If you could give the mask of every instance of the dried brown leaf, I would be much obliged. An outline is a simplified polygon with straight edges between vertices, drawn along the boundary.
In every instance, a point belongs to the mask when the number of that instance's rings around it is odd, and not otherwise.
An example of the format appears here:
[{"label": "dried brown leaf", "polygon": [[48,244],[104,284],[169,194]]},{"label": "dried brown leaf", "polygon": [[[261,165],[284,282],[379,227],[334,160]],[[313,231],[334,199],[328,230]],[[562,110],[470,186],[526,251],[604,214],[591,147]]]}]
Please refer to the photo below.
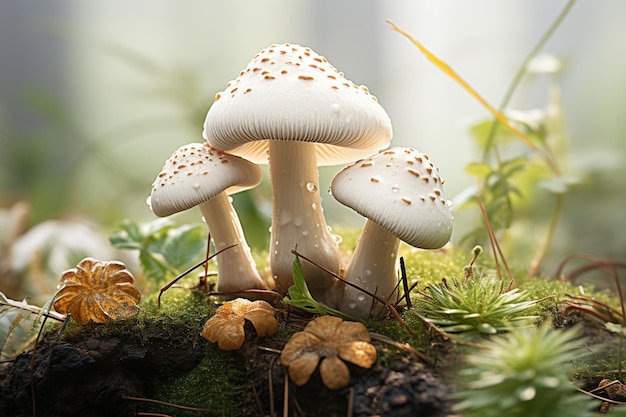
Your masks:
[{"label": "dried brown leaf", "polygon": [[319,363],[323,383],[330,389],[340,389],[348,385],[350,380],[349,369],[342,360],[347,361],[364,368],[370,368],[376,360],[377,353],[375,347],[368,342],[372,339],[367,329],[362,323],[345,321],[339,317],[329,316],[320,316],[309,323],[302,332],[295,333],[285,345],[280,358],[281,364],[289,368],[289,375],[296,385],[302,385],[307,382]]},{"label": "dried brown leaf", "polygon": [[245,319],[251,322],[254,327],[258,336],[262,337],[275,334],[278,329],[278,321],[273,307],[268,303],[262,300],[252,301],[241,298],[237,298],[223,304],[209,320],[205,324],[200,334],[204,338],[213,343],[218,342],[219,349],[226,350],[237,350],[243,345],[245,338]]},{"label": "dried brown leaf", "polygon": [[77,323],[83,325],[91,321],[98,323],[104,323],[112,319],[120,319],[128,317],[139,311],[137,306],[141,297],[139,291],[133,286],[134,278],[122,262],[115,261],[105,262],[90,258],[84,258],[76,267],[64,272],[58,286],[59,290],[53,305],[56,311],[63,314],[70,314]]}]

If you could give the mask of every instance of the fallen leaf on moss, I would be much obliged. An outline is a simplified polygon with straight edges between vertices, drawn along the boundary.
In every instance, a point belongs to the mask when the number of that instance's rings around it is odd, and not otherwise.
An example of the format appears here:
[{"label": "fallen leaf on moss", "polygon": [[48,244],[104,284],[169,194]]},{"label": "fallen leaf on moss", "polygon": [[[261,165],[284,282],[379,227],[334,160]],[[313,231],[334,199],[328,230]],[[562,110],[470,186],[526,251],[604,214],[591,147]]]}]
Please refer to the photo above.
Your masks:
[{"label": "fallen leaf on moss", "polygon": [[342,361],[347,361],[363,368],[370,368],[376,360],[377,354],[376,349],[369,343],[371,339],[369,331],[362,323],[346,321],[338,317],[325,315],[312,320],[303,331],[294,334],[285,345],[280,357],[281,364],[288,367],[289,375],[295,384],[300,386],[306,383],[319,364],[322,381],[329,389],[340,389],[345,387],[349,384],[350,376],[348,366]]},{"label": "fallen leaf on moss", "polygon": [[104,262],[89,257],[82,260],[76,267],[64,272],[58,286],[59,290],[53,305],[56,311],[63,314],[69,314],[79,324],[83,325],[91,321],[98,323],[104,323],[112,319],[119,319],[129,317],[138,311],[137,305],[140,300],[140,292],[133,286],[134,278],[122,262],[114,261]]},{"label": "fallen leaf on moss", "polygon": [[226,350],[236,350],[242,347],[245,337],[245,329],[244,331],[245,320],[248,320],[254,327],[258,336],[262,337],[274,335],[278,329],[278,321],[273,307],[268,303],[262,300],[252,301],[242,298],[238,298],[227,302],[218,308],[216,312],[205,324],[200,334],[204,338],[213,343],[218,342],[219,349]]}]

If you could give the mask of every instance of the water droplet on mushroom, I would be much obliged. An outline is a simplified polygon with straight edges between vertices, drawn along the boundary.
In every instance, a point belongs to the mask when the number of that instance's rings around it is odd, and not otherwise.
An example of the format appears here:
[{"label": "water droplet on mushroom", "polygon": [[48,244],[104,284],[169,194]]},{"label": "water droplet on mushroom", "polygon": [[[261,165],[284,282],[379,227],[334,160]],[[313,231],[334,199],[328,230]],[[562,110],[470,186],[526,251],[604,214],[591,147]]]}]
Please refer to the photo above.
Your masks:
[{"label": "water droplet on mushroom", "polygon": [[453,206],[453,202],[451,200],[447,200],[446,203],[447,207],[451,208]]},{"label": "water droplet on mushroom", "polygon": [[271,225],[268,229],[268,231],[271,235],[272,229]]},{"label": "water droplet on mushroom", "polygon": [[306,187],[307,191],[312,192],[316,192],[317,190],[317,185],[315,183],[311,182],[307,182],[306,185]]},{"label": "water droplet on mushroom", "polygon": [[342,237],[338,235],[334,234],[336,235],[332,235],[333,240],[338,244],[340,244],[342,241]]},{"label": "water droplet on mushroom", "polygon": [[311,206],[313,210],[317,210],[318,206],[317,203],[312,203],[312,204]]},{"label": "water droplet on mushroom", "polygon": [[279,241],[277,240],[274,242],[276,247],[277,246],[279,245]]},{"label": "water droplet on mushroom", "polygon": [[366,270],[365,273],[365,275],[370,276],[372,273],[372,271],[370,270]]},{"label": "water droplet on mushroom", "polygon": [[277,222],[282,226],[287,224],[291,222],[293,218],[292,217],[285,209],[279,211]]},{"label": "water droplet on mushroom", "polygon": [[192,187],[197,190],[200,188],[200,183],[196,181],[196,183],[195,181],[192,185]]},{"label": "water droplet on mushroom", "polygon": [[305,230],[303,232],[302,230],[302,235],[304,236],[308,236],[309,234],[309,232]]},{"label": "water droplet on mushroom", "polygon": [[149,205],[147,206],[151,208],[151,196],[148,196],[146,199],[146,204]]},{"label": "water droplet on mushroom", "polygon": [[350,302],[349,304],[348,302],[348,307],[351,309],[355,309],[357,307],[357,303],[355,302]]},{"label": "water droplet on mushroom", "polygon": [[395,185],[392,185],[391,189],[393,193],[398,193],[399,191],[399,186],[397,184],[393,184]]},{"label": "water droplet on mushroom", "polygon": [[299,217],[296,217],[293,221],[293,222],[296,227],[300,227],[303,223],[303,219]]},{"label": "water droplet on mushroom", "polygon": [[274,253],[276,256],[278,254],[278,250],[275,250]]},{"label": "water droplet on mushroom", "polygon": [[361,294],[360,293],[357,297],[357,300],[361,302],[363,302],[365,299],[365,295]]}]

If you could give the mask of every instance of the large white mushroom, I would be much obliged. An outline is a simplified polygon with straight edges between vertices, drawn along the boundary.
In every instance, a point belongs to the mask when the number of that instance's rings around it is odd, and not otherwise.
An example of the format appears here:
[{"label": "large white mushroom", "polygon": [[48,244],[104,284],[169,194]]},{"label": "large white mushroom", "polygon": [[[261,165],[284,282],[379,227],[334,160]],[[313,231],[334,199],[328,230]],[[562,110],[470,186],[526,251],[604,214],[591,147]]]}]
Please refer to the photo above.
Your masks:
[{"label": "large white mushroom", "polygon": [[190,143],[177,149],[165,163],[163,168],[152,185],[150,200],[151,209],[157,216],[164,217],[198,206],[209,229],[216,251],[236,245],[217,255],[218,275],[217,288],[219,292],[234,293],[251,289],[268,289],[268,284],[260,277],[252,257],[236,212],[229,199],[228,195],[251,188],[259,184],[262,179],[262,172],[258,166],[242,158],[212,149],[207,143]]},{"label": "large white mushroom", "polygon": [[[229,82],[226,90],[218,94],[206,117],[203,135],[212,146],[246,158],[258,163],[267,163],[268,157],[273,193],[273,206],[270,251],[271,270],[279,289],[285,293],[292,283],[292,264],[294,257],[291,251],[295,248],[324,268],[339,274],[341,259],[337,244],[327,227],[322,211],[319,189],[318,165],[341,164],[357,160],[387,147],[392,137],[391,123],[387,114],[367,88],[348,81],[323,57],[308,48],[293,44],[271,45],[259,52],[234,81]],[[312,294],[320,301],[332,304],[337,291],[332,287],[338,282],[330,275],[308,263],[303,263],[304,275]]]},{"label": "large white mushroom", "polygon": [[[353,209],[368,219],[351,260],[345,272],[344,279],[387,300],[393,299],[397,283],[396,264],[397,254],[401,240],[414,247],[426,249],[435,249],[443,246],[449,241],[452,231],[453,218],[442,188],[443,183],[437,167],[432,163],[427,155],[413,149],[396,147],[357,162],[338,173],[332,181],[331,190],[333,197],[343,204]],[[337,308],[356,317],[365,318],[372,312],[373,298],[357,289],[347,285]],[[384,306],[378,305],[374,314]]]}]

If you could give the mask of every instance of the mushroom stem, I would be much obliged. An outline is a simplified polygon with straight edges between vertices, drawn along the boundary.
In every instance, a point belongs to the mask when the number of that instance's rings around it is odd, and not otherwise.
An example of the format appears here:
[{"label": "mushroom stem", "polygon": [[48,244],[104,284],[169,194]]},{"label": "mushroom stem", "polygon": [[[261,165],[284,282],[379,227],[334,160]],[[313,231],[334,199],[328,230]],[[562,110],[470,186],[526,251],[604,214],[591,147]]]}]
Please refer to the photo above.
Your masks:
[{"label": "mushroom stem", "polygon": [[[367,220],[343,279],[387,300],[393,300],[396,292],[397,278],[395,271],[396,261],[400,240],[392,234],[371,220]],[[358,318],[367,318],[370,314],[377,315],[385,306],[379,305],[372,311],[373,298],[358,289],[351,286],[346,286],[342,297],[337,308],[341,311]]]},{"label": "mushroom stem", "polygon": [[[289,287],[293,285],[292,268],[294,256],[291,252],[294,248],[309,257],[318,265],[339,274],[341,266],[341,258],[338,246],[327,226],[323,214],[319,189],[319,175],[316,163],[316,146],[312,143],[269,140],[269,164],[273,195],[273,205],[270,250],[270,264],[273,276],[280,291],[286,293]],[[313,264],[303,264],[303,273],[311,294],[319,301],[333,306],[339,298],[341,282]]]},{"label": "mushroom stem", "polygon": [[199,205],[205,221],[209,229],[216,251],[219,251],[231,245],[237,245],[217,255],[218,277],[217,285],[218,291],[229,293],[252,289],[268,289],[268,286],[260,276],[258,272],[249,247],[247,243],[237,214],[226,193],[222,192],[213,198]]}]

